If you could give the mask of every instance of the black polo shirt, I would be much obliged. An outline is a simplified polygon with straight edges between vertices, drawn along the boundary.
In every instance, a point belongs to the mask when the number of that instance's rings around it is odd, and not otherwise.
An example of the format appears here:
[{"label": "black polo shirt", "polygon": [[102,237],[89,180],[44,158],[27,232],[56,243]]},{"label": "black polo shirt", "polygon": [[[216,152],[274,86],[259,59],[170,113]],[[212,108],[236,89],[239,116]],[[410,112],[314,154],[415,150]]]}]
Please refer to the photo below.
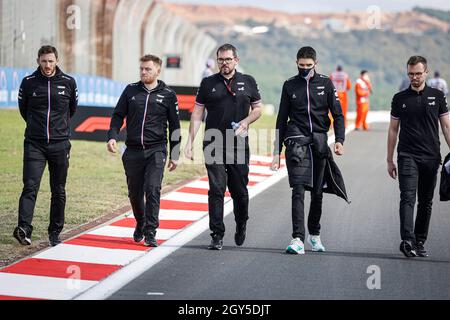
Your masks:
[{"label": "black polo shirt", "polygon": [[439,122],[439,118],[443,116],[448,116],[447,101],[445,95],[439,90],[426,86],[423,90],[419,92],[412,90],[411,87],[396,94],[393,98],[391,110],[391,117],[400,121],[400,129],[398,149],[398,155],[404,155],[411,156],[422,159],[440,159]]},{"label": "black polo shirt", "polygon": [[231,122],[237,123],[248,117],[250,111],[250,107],[257,105],[261,102],[261,98],[258,87],[255,80],[252,76],[236,72],[232,79],[227,79],[218,73],[204,79],[201,84],[196,99],[196,106],[205,107],[207,111],[206,126],[206,130],[213,129],[219,129],[224,135],[227,129],[232,129]]}]

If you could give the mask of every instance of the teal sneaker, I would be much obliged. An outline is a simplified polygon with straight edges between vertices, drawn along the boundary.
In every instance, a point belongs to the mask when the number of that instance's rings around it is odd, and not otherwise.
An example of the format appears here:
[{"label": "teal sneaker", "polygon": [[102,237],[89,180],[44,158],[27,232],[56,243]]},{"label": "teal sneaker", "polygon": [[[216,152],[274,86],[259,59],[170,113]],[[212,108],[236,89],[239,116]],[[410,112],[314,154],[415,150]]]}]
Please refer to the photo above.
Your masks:
[{"label": "teal sneaker", "polygon": [[314,236],[308,235],[307,241],[312,247],[312,251],[317,252],[325,252],[325,248],[321,242],[320,236],[318,235],[312,235]]},{"label": "teal sneaker", "polygon": [[301,238],[294,238],[286,249],[286,253],[289,254],[305,254],[304,243],[299,239]]}]

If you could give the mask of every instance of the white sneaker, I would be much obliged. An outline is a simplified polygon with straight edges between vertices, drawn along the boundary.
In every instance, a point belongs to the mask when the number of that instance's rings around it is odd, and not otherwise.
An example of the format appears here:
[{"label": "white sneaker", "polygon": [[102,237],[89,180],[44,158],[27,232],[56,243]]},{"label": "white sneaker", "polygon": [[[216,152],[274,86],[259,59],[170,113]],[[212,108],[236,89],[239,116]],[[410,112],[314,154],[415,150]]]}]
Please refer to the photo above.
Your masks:
[{"label": "white sneaker", "polygon": [[316,235],[314,236],[308,235],[307,241],[312,247],[312,251],[317,252],[325,252],[325,248],[321,242],[320,236]]},{"label": "white sneaker", "polygon": [[287,246],[286,253],[291,254],[305,254],[304,243],[299,239],[301,238],[297,238],[293,239],[288,247]]}]

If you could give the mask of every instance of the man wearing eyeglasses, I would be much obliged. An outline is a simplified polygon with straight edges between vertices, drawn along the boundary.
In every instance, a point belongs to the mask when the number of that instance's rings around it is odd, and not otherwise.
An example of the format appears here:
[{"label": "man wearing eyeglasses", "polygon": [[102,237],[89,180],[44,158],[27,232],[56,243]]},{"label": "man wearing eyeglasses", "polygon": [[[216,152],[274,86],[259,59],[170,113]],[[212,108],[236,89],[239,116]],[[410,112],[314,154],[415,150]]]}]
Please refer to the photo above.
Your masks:
[{"label": "man wearing eyeglasses", "polygon": [[247,189],[249,169],[249,146],[247,137],[249,126],[261,116],[261,99],[258,87],[253,77],[235,71],[239,61],[236,48],[230,44],[224,44],[217,51],[217,60],[220,72],[204,79],[201,84],[197,95],[195,108],[192,114],[187,144],[185,148],[185,156],[193,161],[193,154],[192,150],[195,137],[200,127],[203,114],[207,109],[205,138],[203,144],[206,167],[208,174],[210,189],[208,195],[210,225],[212,240],[208,250],[221,250],[223,245],[223,239],[225,232],[225,226],[223,221],[224,211],[224,196],[227,185],[233,200],[234,212],[236,224],[235,241],[236,245],[241,246],[245,241],[248,212],[249,198]]},{"label": "man wearing eyeglasses", "polygon": [[[439,121],[446,141],[450,149],[450,123],[446,97],[440,90],[429,87],[426,83],[426,78],[428,74],[427,61],[423,56],[412,56],[407,63],[407,73],[411,83],[409,88],[398,93],[393,97],[391,111],[391,118],[388,135],[387,148],[387,169],[390,176],[394,179],[399,178],[400,198],[400,228],[401,238],[400,251],[407,257],[427,257],[428,255],[424,247],[427,238],[432,209],[432,202],[437,179],[437,173],[441,160],[439,134]],[[398,154],[397,158],[398,170],[393,160],[393,155],[399,133],[397,150]],[[414,222],[414,208],[416,200],[416,194],[418,199],[417,215]]]}]

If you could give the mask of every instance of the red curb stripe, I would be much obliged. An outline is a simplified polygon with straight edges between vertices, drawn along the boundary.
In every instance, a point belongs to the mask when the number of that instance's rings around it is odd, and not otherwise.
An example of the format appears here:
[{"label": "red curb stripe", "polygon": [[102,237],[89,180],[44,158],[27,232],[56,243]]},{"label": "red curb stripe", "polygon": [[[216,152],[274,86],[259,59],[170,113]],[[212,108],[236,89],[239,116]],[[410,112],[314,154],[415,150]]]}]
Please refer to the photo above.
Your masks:
[{"label": "red curb stripe", "polygon": [[46,299],[31,298],[23,297],[8,296],[0,295],[0,301],[39,301],[37,300],[42,301]]},{"label": "red curb stripe", "polygon": [[[124,238],[85,234],[75,239],[65,242],[65,244],[71,245],[75,245],[92,247],[96,247],[110,249],[119,249],[141,251],[148,251],[152,249],[144,246],[143,242],[139,243],[135,243],[132,238]],[[158,244],[165,242],[163,240],[157,240]]]},{"label": "red curb stripe", "polygon": [[[189,193],[201,195],[208,195],[209,189],[196,188],[190,187],[185,187],[177,191],[178,192]],[[228,191],[224,193],[226,197],[231,197],[231,195]]]},{"label": "red curb stripe", "polygon": [[169,200],[161,200],[160,208],[162,209],[175,210],[181,210],[200,211],[208,211],[208,205],[209,204],[205,203],[185,202]]},{"label": "red curb stripe", "polygon": [[[178,230],[182,229],[189,225],[193,223],[193,221],[171,220],[162,220],[161,219],[159,228],[161,229]],[[136,227],[136,220],[133,218],[126,218],[119,221],[112,223],[110,226],[134,228]]]},{"label": "red curb stripe", "polygon": [[5,273],[27,275],[60,278],[69,278],[74,276],[74,270],[71,269],[72,265],[80,269],[80,280],[99,281],[105,278],[122,267],[118,266],[76,262],[39,259],[32,258],[20,262],[7,268],[2,270],[1,273]]}]

